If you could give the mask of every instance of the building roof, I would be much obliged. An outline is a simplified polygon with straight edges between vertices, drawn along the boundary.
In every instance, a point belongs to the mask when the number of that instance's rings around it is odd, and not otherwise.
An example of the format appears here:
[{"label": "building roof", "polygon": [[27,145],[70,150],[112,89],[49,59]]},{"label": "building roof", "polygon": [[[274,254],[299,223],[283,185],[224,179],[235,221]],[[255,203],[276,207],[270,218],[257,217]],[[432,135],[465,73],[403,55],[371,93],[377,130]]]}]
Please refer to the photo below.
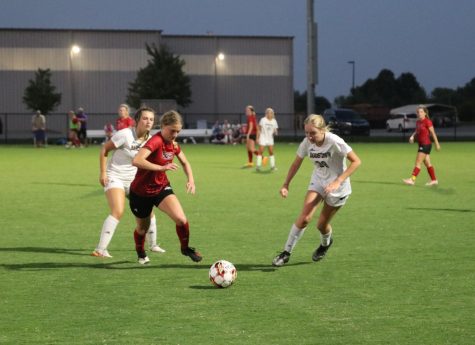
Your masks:
[{"label": "building roof", "polygon": [[390,114],[408,114],[412,113],[414,114],[416,113],[416,109],[420,106],[424,106],[429,110],[433,109],[442,110],[455,110],[454,106],[432,103],[428,103],[430,104],[413,104],[402,106],[403,107],[394,108],[390,110]]}]

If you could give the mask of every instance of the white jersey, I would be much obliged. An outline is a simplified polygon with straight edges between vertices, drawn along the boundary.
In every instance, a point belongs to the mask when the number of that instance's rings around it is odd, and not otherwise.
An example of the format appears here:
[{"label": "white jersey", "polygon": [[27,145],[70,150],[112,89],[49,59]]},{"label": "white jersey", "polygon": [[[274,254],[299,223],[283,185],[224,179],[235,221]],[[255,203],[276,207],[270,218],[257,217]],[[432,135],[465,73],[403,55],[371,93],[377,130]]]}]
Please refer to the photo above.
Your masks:
[{"label": "white jersey", "polygon": [[114,177],[122,180],[125,184],[130,184],[134,178],[138,168],[132,165],[132,161],[140,149],[147,141],[140,142],[138,139],[134,128],[125,128],[117,132],[112,136],[111,140],[116,148],[108,162],[107,169],[107,175],[109,178]]},{"label": "white jersey", "polygon": [[[309,190],[313,190],[324,196],[324,190],[326,186],[332,182],[346,170],[346,157],[353,149],[341,138],[333,133],[327,132],[323,144],[320,146],[310,142],[306,137],[301,143],[297,151],[297,155],[301,158],[308,156],[310,160],[314,163],[314,168],[309,186]],[[349,196],[351,189],[350,179],[346,178],[337,190],[328,195],[333,198],[341,198]]]},{"label": "white jersey", "polygon": [[278,124],[276,120],[274,119],[270,120],[266,117],[263,117],[259,122],[260,130],[259,145],[262,146],[273,146],[274,144],[274,134],[275,132],[278,128]]}]

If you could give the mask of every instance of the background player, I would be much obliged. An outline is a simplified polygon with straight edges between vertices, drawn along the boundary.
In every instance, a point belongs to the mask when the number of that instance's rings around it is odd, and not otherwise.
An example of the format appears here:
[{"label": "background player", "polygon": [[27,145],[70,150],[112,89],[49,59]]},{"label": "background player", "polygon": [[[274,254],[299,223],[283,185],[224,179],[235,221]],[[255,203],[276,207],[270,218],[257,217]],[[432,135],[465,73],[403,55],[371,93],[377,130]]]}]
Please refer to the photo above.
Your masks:
[{"label": "background player", "polygon": [[255,147],[256,140],[259,135],[259,129],[257,125],[256,114],[253,105],[248,105],[245,110],[247,121],[246,145],[248,158],[248,162],[244,166],[245,168],[254,167],[253,160],[253,154],[259,154]]},{"label": "background player", "polygon": [[[333,242],[331,220],[337,212],[346,202],[351,192],[350,177],[362,162],[351,147],[347,145],[343,139],[329,131],[322,116],[312,114],[304,120],[306,137],[301,143],[297,151],[297,155],[289,170],[283,186],[280,190],[280,194],[285,199],[288,195],[290,182],[298,171],[305,157],[308,156],[315,165],[301,213],[291,228],[283,252],[276,256],[272,262],[273,266],[281,266],[288,262],[293,249],[298,241],[302,237],[307,226],[311,220],[319,204],[323,202],[323,206],[316,226],[320,232],[321,244],[313,253],[312,258],[316,262],[323,258]],[[350,165],[346,168],[346,159],[350,160]]]},{"label": "background player", "polygon": [[268,107],[265,112],[265,117],[262,118],[259,123],[259,135],[258,139],[259,149],[257,159],[257,170],[259,171],[263,162],[263,153],[266,146],[268,147],[269,157],[270,164],[271,170],[276,170],[275,166],[274,147],[274,136],[277,135],[278,125],[275,119],[274,109]]},{"label": "background player", "polygon": [[[131,164],[133,158],[150,137],[150,130],[152,129],[154,121],[154,112],[147,108],[140,108],[135,115],[137,125],[136,128],[126,128],[117,132],[112,136],[111,140],[106,142],[101,148],[99,159],[100,163],[100,183],[104,188],[105,193],[110,209],[110,214],[105,220],[103,224],[98,245],[91,255],[98,257],[111,257],[107,249],[122,216],[124,211],[125,198],[129,195],[129,191],[130,185],[136,173],[137,168]],[[148,236],[149,244],[153,252],[166,252],[156,244],[156,220],[152,213]],[[108,154],[113,151],[112,157],[107,162]]]},{"label": "background player", "polygon": [[139,168],[131,185],[130,200],[130,207],[136,218],[137,225],[134,234],[135,243],[139,264],[146,264],[150,261],[146,254],[144,247],[145,235],[149,227],[151,210],[156,206],[176,223],[176,231],[180,241],[182,254],[190,257],[193,261],[198,262],[202,260],[201,254],[189,246],[189,224],[181,205],[172,188],[166,175],[166,171],[175,171],[179,168],[173,161],[175,155],[180,162],[187,177],[186,189],[187,193],[195,194],[195,184],[191,166],[175,140],[183,125],[183,121],[180,115],[175,111],[168,111],[161,117],[161,130],[144,145],[133,160],[133,164]]},{"label": "background player", "polygon": [[130,110],[128,105],[126,104],[120,104],[118,108],[118,117],[116,121],[116,125],[115,127],[117,131],[125,128],[134,127],[135,123],[134,119],[130,117]]},{"label": "background player", "polygon": [[415,136],[417,136],[418,146],[418,152],[416,158],[416,162],[411,177],[407,179],[403,179],[403,182],[408,185],[414,185],[421,168],[421,163],[424,162],[431,180],[425,184],[428,186],[438,185],[438,181],[436,177],[434,168],[431,163],[430,158],[430,154],[432,147],[430,136],[433,138],[437,151],[440,151],[440,145],[431,120],[429,118],[429,114],[428,109],[424,106],[419,106],[416,110],[418,118],[416,125],[416,129],[409,139],[409,143],[414,143]]}]

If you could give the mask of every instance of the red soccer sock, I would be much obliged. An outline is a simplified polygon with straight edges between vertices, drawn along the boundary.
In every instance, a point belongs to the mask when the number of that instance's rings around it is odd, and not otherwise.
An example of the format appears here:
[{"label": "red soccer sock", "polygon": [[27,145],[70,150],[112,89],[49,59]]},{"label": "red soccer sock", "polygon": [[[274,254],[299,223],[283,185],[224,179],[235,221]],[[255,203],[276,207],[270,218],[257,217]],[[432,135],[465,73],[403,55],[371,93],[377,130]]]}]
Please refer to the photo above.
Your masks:
[{"label": "red soccer sock", "polygon": [[135,229],[134,234],[134,238],[136,251],[138,256],[142,258],[146,256],[144,248],[145,240],[146,236],[144,235],[140,235]]},{"label": "red soccer sock", "polygon": [[252,151],[248,151],[248,162],[251,163],[252,163],[253,155]]},{"label": "red soccer sock", "polygon": [[420,172],[421,169],[417,167],[416,167],[413,169],[412,176],[417,177]]},{"label": "red soccer sock", "polygon": [[179,238],[180,244],[182,249],[188,248],[189,240],[189,224],[188,222],[181,226],[177,225],[176,226],[176,232]]},{"label": "red soccer sock", "polygon": [[437,180],[435,175],[435,171],[433,166],[431,166],[427,168],[427,170],[430,176],[432,181],[433,181]]}]

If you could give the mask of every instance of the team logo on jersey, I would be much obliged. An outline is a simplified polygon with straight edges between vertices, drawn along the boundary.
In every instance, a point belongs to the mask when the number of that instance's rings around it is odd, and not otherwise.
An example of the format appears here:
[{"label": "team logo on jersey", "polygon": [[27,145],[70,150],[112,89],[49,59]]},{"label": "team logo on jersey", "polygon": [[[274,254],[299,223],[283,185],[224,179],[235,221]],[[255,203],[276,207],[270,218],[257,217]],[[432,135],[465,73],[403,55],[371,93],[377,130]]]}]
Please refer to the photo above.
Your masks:
[{"label": "team logo on jersey", "polygon": [[163,151],[162,156],[165,160],[168,160],[173,159],[174,153],[172,152]]},{"label": "team logo on jersey", "polygon": [[138,151],[141,147],[141,143],[133,142],[131,145],[130,149],[136,151]]}]

